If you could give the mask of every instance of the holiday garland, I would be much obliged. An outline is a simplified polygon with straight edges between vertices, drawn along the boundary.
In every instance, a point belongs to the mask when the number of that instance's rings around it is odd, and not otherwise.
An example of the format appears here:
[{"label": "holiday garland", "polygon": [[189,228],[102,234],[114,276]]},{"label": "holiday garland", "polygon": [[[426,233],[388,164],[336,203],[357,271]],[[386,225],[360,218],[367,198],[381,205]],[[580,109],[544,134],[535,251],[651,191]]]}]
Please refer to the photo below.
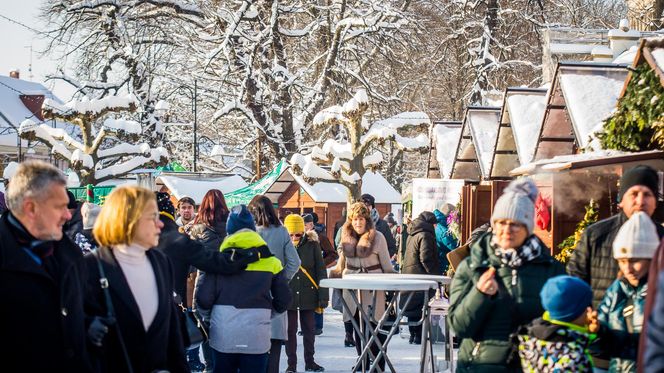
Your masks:
[{"label": "holiday garland", "polygon": [[563,263],[566,263],[572,255],[581,238],[581,236],[586,227],[594,223],[598,220],[598,203],[591,199],[589,203],[585,208],[585,214],[583,220],[577,224],[574,234],[568,237],[558,245],[560,252],[554,258]]},{"label": "holiday garland", "polygon": [[632,76],[614,114],[605,121],[603,132],[597,134],[603,148],[625,151],[639,151],[660,149],[664,143],[664,88],[657,73],[646,63],[642,63],[631,72]]}]

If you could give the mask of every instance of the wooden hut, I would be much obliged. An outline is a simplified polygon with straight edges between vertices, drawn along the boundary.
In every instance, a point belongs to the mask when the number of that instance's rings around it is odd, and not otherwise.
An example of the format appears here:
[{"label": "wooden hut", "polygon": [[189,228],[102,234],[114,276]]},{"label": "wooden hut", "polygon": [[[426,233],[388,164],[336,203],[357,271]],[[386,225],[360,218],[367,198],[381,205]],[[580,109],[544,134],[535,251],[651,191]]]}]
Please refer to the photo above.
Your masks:
[{"label": "wooden hut", "polygon": [[462,123],[461,121],[434,121],[431,131],[430,138],[431,139],[427,172],[426,178],[449,178],[451,173],[451,168],[458,144]]},{"label": "wooden hut", "polygon": [[500,114],[501,109],[497,107],[467,107],[462,126],[461,134],[452,166],[451,178],[456,179],[463,179],[472,182],[478,182],[482,180],[489,180],[489,174],[499,126]]},{"label": "wooden hut", "polygon": [[585,63],[559,63],[557,67],[547,101],[542,124],[535,149],[534,160],[549,159],[556,156],[574,154],[585,148],[599,149],[599,144],[593,134],[602,129],[602,122],[614,109],[628,73],[627,66],[621,65],[589,62]]}]

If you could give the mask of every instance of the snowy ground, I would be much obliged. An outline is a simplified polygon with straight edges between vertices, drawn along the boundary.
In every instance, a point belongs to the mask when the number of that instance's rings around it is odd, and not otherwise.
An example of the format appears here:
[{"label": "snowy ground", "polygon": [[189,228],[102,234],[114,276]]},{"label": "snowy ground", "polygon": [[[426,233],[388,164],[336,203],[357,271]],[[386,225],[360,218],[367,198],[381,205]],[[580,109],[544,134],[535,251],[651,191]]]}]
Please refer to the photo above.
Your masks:
[{"label": "snowy ground", "polygon": [[[350,372],[357,357],[354,347],[346,348],[343,343],[344,339],[344,328],[341,314],[329,307],[325,310],[324,319],[324,331],[322,335],[316,337],[315,348],[316,348],[315,359],[317,363],[325,368],[325,372],[335,373]],[[396,335],[392,338],[388,347],[388,354],[397,372],[410,373],[415,373],[419,371],[420,357],[420,345],[409,345],[408,340],[409,334],[406,326],[404,327],[400,336]],[[302,337],[298,337],[298,372],[304,372],[304,365],[302,343]],[[443,357],[444,344],[434,344],[434,353]],[[287,365],[285,351],[282,351],[281,362],[281,372],[285,371]]]}]

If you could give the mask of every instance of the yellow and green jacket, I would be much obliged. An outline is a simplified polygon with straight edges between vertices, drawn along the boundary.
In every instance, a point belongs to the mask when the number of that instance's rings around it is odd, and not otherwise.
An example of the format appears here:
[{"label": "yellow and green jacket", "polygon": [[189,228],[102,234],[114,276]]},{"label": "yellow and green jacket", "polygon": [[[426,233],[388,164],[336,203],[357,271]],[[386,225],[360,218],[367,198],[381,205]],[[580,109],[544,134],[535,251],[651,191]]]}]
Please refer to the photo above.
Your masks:
[{"label": "yellow and green jacket", "polygon": [[[224,353],[263,354],[270,350],[270,319],[273,311],[279,313],[284,312],[291,301],[289,286],[280,261],[273,255],[249,264],[245,270],[233,275],[203,274],[199,277],[199,284],[196,296],[197,306],[210,326],[209,340],[211,348]],[[220,251],[257,248],[267,245],[259,234],[252,230],[244,229],[224,238]]]}]

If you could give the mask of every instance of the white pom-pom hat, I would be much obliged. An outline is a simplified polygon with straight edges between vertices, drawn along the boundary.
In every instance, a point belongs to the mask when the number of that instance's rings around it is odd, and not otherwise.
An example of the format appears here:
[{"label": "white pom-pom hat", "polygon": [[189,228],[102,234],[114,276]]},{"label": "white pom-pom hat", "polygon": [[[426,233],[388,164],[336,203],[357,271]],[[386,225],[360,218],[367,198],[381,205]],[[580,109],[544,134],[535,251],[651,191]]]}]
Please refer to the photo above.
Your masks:
[{"label": "white pom-pom hat", "polygon": [[629,220],[622,225],[613,243],[613,255],[615,259],[652,259],[660,242],[657,232],[655,224],[650,217],[644,212],[639,211],[633,214]]}]

